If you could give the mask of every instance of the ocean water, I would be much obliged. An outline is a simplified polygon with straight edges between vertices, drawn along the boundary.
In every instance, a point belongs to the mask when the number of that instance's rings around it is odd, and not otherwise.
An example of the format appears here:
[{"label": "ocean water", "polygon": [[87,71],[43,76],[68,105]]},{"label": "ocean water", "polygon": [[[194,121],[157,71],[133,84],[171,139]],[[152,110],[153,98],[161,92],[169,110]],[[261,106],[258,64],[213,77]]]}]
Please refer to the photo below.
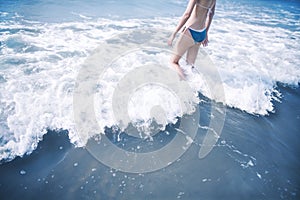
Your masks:
[{"label": "ocean water", "polygon": [[[114,116],[114,92],[122,82],[138,75],[138,66],[167,65],[170,54],[165,44],[168,36],[174,28],[185,9],[187,1],[142,1],[79,1],[23,1],[0,1],[0,199],[35,199],[39,198],[54,199],[219,199],[298,199],[300,186],[298,133],[300,129],[300,66],[300,25],[300,2],[295,0],[218,1],[215,15],[209,34],[210,44],[199,54],[208,56],[217,70],[224,94],[223,99],[213,95],[203,76],[182,63],[187,75],[187,84],[181,87],[189,86],[191,93],[186,93],[182,105],[173,91],[158,84],[137,88],[132,96],[126,97],[126,90],[117,102],[130,98],[117,112],[127,108],[130,119],[139,131],[135,133]],[[184,135],[186,145],[183,154],[167,165],[154,171],[148,170],[137,173],[121,167],[118,151],[98,147],[96,143],[104,140],[103,133],[118,148],[141,155],[167,146],[181,134],[191,132],[194,124],[198,127],[194,136]],[[81,73],[89,64],[106,62],[110,60],[110,67],[103,74],[95,90],[94,109],[97,128],[88,122],[84,128],[88,135],[80,136],[76,122],[76,113],[85,108],[86,104],[75,98],[79,80],[85,80]],[[205,158],[199,159],[199,150],[205,146],[204,139],[214,118],[220,133],[211,151]],[[137,50],[128,51],[132,34],[134,42],[139,45]],[[151,162],[145,160],[138,162],[140,169],[147,169]],[[142,49],[148,46],[149,39],[161,49]],[[156,80],[165,81],[172,80],[155,75]],[[150,135],[154,128],[160,134]],[[112,156],[108,164],[102,160]],[[154,127],[151,117],[156,119]],[[166,112],[161,115],[161,108]],[[129,73],[133,70],[135,76]],[[164,159],[168,160],[169,153]],[[180,128],[185,124],[185,129]]]}]

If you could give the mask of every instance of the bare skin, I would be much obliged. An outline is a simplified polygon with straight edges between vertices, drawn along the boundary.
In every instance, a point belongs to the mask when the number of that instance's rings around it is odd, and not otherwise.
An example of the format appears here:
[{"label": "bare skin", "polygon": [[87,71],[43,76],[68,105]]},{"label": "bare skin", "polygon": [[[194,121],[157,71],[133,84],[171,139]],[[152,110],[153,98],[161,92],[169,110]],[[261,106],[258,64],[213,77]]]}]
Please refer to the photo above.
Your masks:
[{"label": "bare skin", "polygon": [[[173,41],[175,38],[177,33],[183,28],[182,33],[179,37],[177,42],[175,46],[175,55],[171,59],[171,64],[177,71],[181,79],[185,80],[185,75],[179,64],[180,59],[186,52],[186,60],[188,65],[194,65],[201,43],[205,48],[208,44],[208,36],[207,34],[214,14],[215,8],[216,0],[190,0],[187,7],[175,30],[171,35],[168,40],[168,45],[172,46]],[[191,35],[189,30],[187,29],[188,27],[192,28],[196,30],[200,30],[206,27],[206,37],[203,41],[199,43],[195,43]],[[211,12],[208,14],[208,8],[211,8]],[[207,8],[202,8],[199,4],[203,6]]]}]

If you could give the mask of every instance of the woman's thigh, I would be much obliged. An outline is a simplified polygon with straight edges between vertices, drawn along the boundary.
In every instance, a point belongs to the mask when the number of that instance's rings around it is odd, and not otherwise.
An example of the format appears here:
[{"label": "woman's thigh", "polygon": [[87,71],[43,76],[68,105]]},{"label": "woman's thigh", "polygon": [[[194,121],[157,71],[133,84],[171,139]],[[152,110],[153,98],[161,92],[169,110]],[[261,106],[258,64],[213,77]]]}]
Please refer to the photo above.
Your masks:
[{"label": "woman's thigh", "polygon": [[187,50],[195,44],[193,39],[191,37],[188,30],[186,28],[181,34],[178,39],[175,45],[174,52],[174,59],[175,57],[179,60]]},{"label": "woman's thigh", "polygon": [[201,43],[196,43],[198,44],[195,44],[188,49],[187,52],[186,59],[188,64],[193,65],[194,65],[195,61],[197,57],[200,46]]}]

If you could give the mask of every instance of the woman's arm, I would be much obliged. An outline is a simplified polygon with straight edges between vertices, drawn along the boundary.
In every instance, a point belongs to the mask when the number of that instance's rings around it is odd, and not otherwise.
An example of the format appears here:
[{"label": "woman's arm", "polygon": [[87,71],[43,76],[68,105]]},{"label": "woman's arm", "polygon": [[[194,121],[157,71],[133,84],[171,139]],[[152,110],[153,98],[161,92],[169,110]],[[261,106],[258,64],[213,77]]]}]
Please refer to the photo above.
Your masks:
[{"label": "woman's arm", "polygon": [[208,38],[208,31],[210,27],[215,11],[216,1],[211,9],[211,11],[208,16],[208,20],[206,24],[206,37],[204,41],[202,43],[203,46],[207,46],[209,41]]},{"label": "woman's arm", "polygon": [[213,18],[215,11],[215,9],[216,1],[211,9],[211,11],[208,16],[208,21],[206,25],[206,27],[207,33],[209,29]]},{"label": "woman's arm", "polygon": [[181,29],[189,18],[192,12],[196,2],[196,0],[190,0],[186,9],[177,26],[176,27],[175,31],[173,32],[168,41],[168,45],[171,46],[174,39],[179,30]]}]

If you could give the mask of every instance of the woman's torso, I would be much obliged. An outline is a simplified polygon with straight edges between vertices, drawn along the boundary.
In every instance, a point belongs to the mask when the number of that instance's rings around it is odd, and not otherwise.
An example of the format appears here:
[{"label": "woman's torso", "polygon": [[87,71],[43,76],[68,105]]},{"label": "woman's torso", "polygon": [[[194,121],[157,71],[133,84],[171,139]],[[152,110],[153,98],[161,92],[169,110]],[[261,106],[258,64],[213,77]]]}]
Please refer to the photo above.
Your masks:
[{"label": "woman's torso", "polygon": [[204,28],[205,28],[205,24],[208,12],[209,12],[209,9],[207,8],[212,8],[215,2],[215,0],[197,0],[190,17],[186,23],[186,27],[190,27],[196,30],[200,30]]}]

